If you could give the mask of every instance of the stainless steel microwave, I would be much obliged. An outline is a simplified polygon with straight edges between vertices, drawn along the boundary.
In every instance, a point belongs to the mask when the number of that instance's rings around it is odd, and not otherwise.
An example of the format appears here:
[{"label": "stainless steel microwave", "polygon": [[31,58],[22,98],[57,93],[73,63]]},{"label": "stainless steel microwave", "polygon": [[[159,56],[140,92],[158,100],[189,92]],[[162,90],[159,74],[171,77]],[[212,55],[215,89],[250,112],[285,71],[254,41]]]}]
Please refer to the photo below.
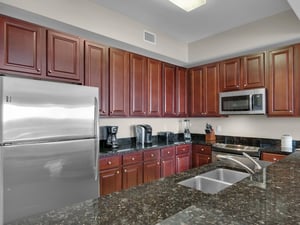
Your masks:
[{"label": "stainless steel microwave", "polygon": [[266,114],[266,89],[264,88],[260,88],[258,89],[253,89],[237,91],[225,92],[221,92],[219,95],[219,106],[220,114],[230,115],[233,114]]}]

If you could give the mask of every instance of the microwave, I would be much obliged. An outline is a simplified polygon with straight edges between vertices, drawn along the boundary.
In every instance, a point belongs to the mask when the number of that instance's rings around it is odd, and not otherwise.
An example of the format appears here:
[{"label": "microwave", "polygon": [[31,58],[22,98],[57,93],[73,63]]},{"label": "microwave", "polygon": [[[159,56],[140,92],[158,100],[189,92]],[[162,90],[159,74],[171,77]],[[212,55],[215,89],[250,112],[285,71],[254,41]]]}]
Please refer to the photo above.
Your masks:
[{"label": "microwave", "polygon": [[220,114],[226,115],[243,114],[266,114],[266,89],[264,88],[259,88],[257,89],[253,89],[237,91],[225,92],[221,92],[219,95],[219,108]]}]

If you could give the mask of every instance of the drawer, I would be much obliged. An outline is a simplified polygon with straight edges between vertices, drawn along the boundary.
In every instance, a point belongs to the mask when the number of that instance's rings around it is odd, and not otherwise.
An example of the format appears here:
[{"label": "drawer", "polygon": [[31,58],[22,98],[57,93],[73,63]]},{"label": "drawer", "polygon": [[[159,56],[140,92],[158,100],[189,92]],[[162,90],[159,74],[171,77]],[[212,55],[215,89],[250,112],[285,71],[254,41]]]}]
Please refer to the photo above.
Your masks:
[{"label": "drawer", "polygon": [[189,144],[186,144],[182,145],[176,146],[176,152],[177,156],[179,154],[185,154],[190,152],[190,145]]},{"label": "drawer", "polygon": [[203,145],[192,145],[192,152],[194,153],[198,153],[210,155],[212,150],[211,151],[211,146]]},{"label": "drawer", "polygon": [[144,151],[144,161],[159,160],[160,158],[160,150],[158,149],[156,150],[148,150]]},{"label": "drawer", "polygon": [[262,158],[261,156],[262,160],[266,161],[275,162],[276,162],[286,157],[286,155],[277,154],[271,153],[262,152]]},{"label": "drawer", "polygon": [[102,170],[109,169],[121,166],[121,156],[117,155],[119,156],[114,156],[102,158],[99,159],[99,169]]},{"label": "drawer", "polygon": [[173,147],[168,147],[161,149],[161,158],[164,158],[175,157],[175,146],[171,146]]},{"label": "drawer", "polygon": [[132,153],[123,155],[123,165],[126,165],[134,163],[142,162],[143,160],[143,156],[142,152],[138,152],[136,153]]}]

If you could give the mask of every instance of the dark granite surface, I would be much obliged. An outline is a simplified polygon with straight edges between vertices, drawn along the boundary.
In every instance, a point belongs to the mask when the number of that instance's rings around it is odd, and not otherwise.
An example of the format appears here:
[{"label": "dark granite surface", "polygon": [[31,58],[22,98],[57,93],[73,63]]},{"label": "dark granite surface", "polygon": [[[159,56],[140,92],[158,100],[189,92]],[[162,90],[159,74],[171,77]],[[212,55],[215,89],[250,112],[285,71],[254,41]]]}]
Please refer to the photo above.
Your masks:
[{"label": "dark granite surface", "polygon": [[[269,225],[278,224],[300,224],[300,152],[297,151],[284,159],[267,167],[265,171],[265,182],[263,182],[263,171],[252,176],[252,180],[248,178],[225,189],[217,194],[207,194],[177,184],[178,182],[215,168],[226,166],[226,161],[221,161],[197,168],[147,184],[139,186],[117,193],[115,193],[58,210],[51,211],[45,214],[33,216],[10,224],[18,225],[16,224],[28,225],[41,224],[45,225],[66,224],[140,224],[142,225],[159,223],[163,225],[170,224],[250,224],[265,224]],[[173,222],[175,218],[176,223]]]}]

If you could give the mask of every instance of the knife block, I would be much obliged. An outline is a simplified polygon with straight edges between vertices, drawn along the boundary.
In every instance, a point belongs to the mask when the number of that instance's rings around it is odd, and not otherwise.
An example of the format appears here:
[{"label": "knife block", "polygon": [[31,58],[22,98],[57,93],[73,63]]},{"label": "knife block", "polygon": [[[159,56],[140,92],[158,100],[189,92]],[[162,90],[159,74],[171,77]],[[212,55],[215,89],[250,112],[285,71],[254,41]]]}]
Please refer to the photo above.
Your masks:
[{"label": "knife block", "polygon": [[208,142],[215,142],[216,140],[215,132],[213,130],[212,132],[205,135],[205,141]]}]

